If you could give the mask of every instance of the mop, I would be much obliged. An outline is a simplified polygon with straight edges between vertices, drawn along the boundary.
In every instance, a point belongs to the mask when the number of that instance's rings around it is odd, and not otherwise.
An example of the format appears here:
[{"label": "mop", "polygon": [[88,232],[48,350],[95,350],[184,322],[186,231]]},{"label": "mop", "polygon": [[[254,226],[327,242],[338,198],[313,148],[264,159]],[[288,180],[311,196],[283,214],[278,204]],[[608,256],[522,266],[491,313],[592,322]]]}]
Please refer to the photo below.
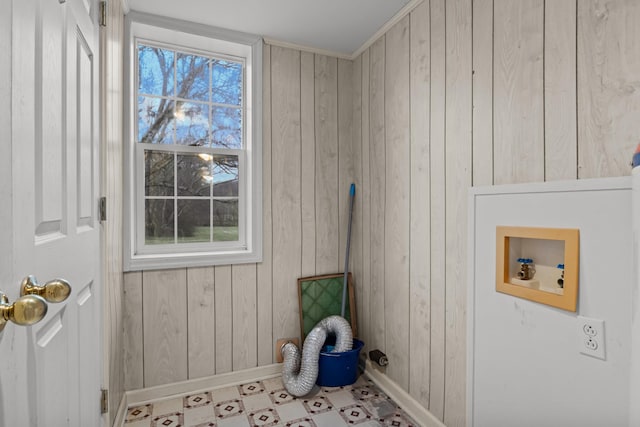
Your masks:
[{"label": "mop", "polygon": [[350,187],[349,195],[350,199],[349,208],[349,216],[346,248],[344,269],[343,288],[341,308],[341,316],[345,318],[345,309],[347,294],[347,282],[349,266],[350,245],[351,233],[353,206],[355,195],[355,185],[353,182]]}]

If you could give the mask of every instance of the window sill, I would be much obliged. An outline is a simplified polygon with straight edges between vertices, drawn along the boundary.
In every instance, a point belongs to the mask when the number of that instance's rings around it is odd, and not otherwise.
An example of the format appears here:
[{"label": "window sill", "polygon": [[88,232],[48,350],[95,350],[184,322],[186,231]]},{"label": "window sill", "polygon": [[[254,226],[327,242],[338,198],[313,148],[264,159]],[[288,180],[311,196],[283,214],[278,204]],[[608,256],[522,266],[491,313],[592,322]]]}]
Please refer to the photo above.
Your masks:
[{"label": "window sill", "polygon": [[132,271],[153,270],[211,266],[222,265],[239,264],[258,263],[262,261],[262,255],[261,251],[253,250],[255,251],[233,251],[221,253],[200,253],[148,255],[139,255],[130,257],[125,260],[124,271],[127,272]]}]

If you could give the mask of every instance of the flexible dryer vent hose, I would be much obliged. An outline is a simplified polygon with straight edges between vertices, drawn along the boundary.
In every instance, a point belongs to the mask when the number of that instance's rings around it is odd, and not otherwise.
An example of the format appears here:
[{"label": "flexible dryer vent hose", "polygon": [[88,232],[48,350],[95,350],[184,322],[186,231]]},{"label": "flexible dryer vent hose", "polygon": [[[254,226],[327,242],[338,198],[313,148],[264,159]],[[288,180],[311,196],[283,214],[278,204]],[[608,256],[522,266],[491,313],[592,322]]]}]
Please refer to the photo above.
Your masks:
[{"label": "flexible dryer vent hose", "polygon": [[307,395],[312,389],[318,377],[318,364],[321,350],[328,335],[332,333],[336,335],[336,343],[332,352],[343,352],[352,350],[353,340],[351,327],[347,320],[342,317],[335,315],[321,320],[310,332],[304,341],[302,357],[297,346],[290,342],[283,345],[281,349],[284,360],[283,373],[282,377],[285,388],[292,396],[301,397]]}]

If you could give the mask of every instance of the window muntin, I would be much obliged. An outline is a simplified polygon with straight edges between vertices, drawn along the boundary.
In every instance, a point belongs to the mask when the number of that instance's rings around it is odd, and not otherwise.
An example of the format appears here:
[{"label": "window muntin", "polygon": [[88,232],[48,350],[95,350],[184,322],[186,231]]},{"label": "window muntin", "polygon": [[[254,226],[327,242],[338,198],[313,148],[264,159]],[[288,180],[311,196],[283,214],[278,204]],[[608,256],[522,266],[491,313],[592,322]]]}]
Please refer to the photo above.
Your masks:
[{"label": "window muntin", "polygon": [[131,12],[127,17],[130,98],[128,131],[130,142],[128,177],[130,181],[128,204],[131,216],[125,269],[165,268],[261,261],[260,127],[261,62],[262,42],[258,37]]}]

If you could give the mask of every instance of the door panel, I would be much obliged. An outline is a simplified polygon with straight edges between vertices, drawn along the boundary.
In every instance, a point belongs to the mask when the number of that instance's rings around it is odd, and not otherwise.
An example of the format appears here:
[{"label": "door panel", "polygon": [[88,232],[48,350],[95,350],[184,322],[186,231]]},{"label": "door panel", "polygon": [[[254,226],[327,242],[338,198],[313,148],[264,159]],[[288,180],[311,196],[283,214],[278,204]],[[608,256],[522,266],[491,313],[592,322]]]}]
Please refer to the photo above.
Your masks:
[{"label": "door panel", "polygon": [[69,375],[69,367],[68,360],[69,356],[68,335],[69,328],[67,313],[62,309],[51,318],[47,318],[35,337],[35,365],[27,374],[31,382],[41,389],[36,389],[35,400],[37,407],[38,425],[46,425],[45,420],[66,420],[69,404],[68,395],[60,389],[56,394],[42,388],[47,384],[65,384]]},{"label": "door panel", "polygon": [[[98,197],[98,55],[97,24],[88,11],[95,12],[95,0],[31,0],[10,0],[11,32],[0,31],[0,37],[11,37],[11,126],[9,150],[12,169],[8,180],[0,180],[0,194],[10,194],[0,219],[7,217],[13,229],[12,238],[0,241],[0,253],[12,253],[10,271],[1,278],[0,287],[14,302],[18,297],[20,280],[31,273],[42,283],[57,277],[65,278],[73,286],[69,298],[61,303],[48,303],[48,313],[42,321],[30,327],[8,324],[0,335],[0,426],[99,426],[101,422],[99,404],[102,367],[100,283],[100,226],[96,217]],[[8,83],[2,82],[0,92]]]},{"label": "door panel", "polygon": [[76,121],[78,125],[77,153],[78,213],[78,226],[89,226],[94,223],[94,206],[95,196],[93,192],[94,186],[93,177],[96,176],[92,160],[94,156],[94,146],[92,136],[94,132],[93,114],[94,98],[92,71],[94,67],[93,60],[94,54],[80,32],[76,32],[75,61],[71,65],[75,66],[78,74],[76,80],[78,97],[77,98]]},{"label": "door panel", "polygon": [[63,75],[64,8],[53,1],[42,1],[37,16],[35,32],[36,42],[36,68],[35,75],[41,77],[35,79],[36,97],[36,116],[34,121],[36,132],[35,144],[36,164],[35,171],[37,178],[36,195],[37,235],[42,236],[57,232],[63,232],[65,200],[65,192],[63,186],[63,177],[65,153],[64,134]]}]

